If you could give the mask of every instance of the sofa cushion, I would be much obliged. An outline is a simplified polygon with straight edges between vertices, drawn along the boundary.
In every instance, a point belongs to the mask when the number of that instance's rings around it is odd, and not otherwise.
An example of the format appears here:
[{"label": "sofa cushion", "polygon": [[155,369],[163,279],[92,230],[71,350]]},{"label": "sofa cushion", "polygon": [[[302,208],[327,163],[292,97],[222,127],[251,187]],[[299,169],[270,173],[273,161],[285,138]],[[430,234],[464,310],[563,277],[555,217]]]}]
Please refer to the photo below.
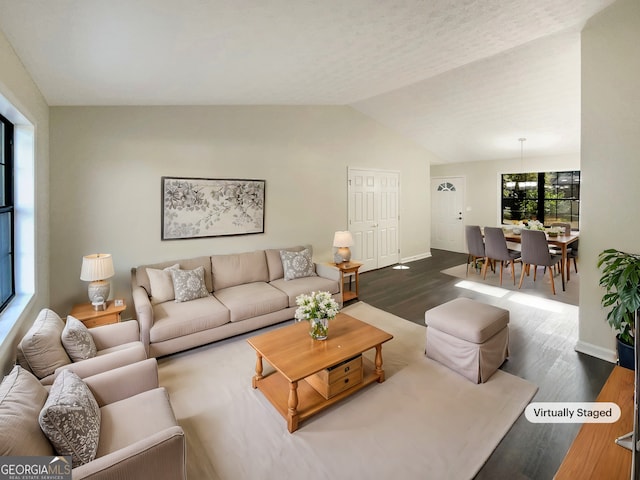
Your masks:
[{"label": "sofa cushion", "polygon": [[283,278],[270,282],[270,285],[280,290],[286,294],[288,298],[288,307],[296,307],[296,297],[301,294],[309,294],[310,292],[327,291],[332,294],[336,294],[340,291],[339,286],[339,282],[318,276],[306,277],[288,281]]},{"label": "sofa cushion", "polygon": [[288,307],[288,298],[283,292],[263,282],[255,282],[227,288],[218,291],[214,291],[214,296],[229,309],[231,323],[281,310]]},{"label": "sofa cushion", "polygon": [[305,249],[299,252],[292,252],[284,250],[280,251],[283,267],[285,280],[290,280],[307,277],[316,276],[314,264],[311,257],[311,253],[309,249]]},{"label": "sofa cushion", "polygon": [[170,271],[172,276],[175,295],[175,302],[185,302],[209,296],[210,295],[206,288],[204,277],[204,268],[201,266],[193,270],[181,270],[179,269]]},{"label": "sofa cushion", "polygon": [[96,356],[97,350],[96,346],[89,330],[83,323],[74,317],[69,315],[61,336],[61,341],[66,352],[73,362],[84,360]]},{"label": "sofa cushion", "polygon": [[203,256],[187,259],[169,261],[139,266],[135,268],[135,278],[136,284],[144,288],[149,296],[151,296],[152,292],[148,274],[147,273],[147,268],[162,269],[169,267],[177,263],[182,269],[189,270],[193,270],[199,266],[203,266],[205,270],[205,283],[209,292],[211,292],[213,288],[211,273],[211,261],[209,256]]},{"label": "sofa cushion", "polygon": [[269,280],[270,282],[277,279],[283,278],[284,272],[280,251],[287,251],[298,252],[308,248],[311,253],[311,257],[313,251],[311,245],[306,246],[297,246],[279,249],[269,249],[265,250],[269,274]]},{"label": "sofa cushion", "polygon": [[42,431],[38,422],[38,416],[47,399],[47,391],[34,375],[16,364],[8,375],[4,377],[0,386],[0,456],[50,456],[54,454],[53,448]]},{"label": "sofa cushion", "polygon": [[153,307],[154,317],[154,323],[150,331],[150,343],[156,343],[214,328],[230,322],[229,310],[213,296],[209,296],[184,303],[166,302]]},{"label": "sofa cushion", "polygon": [[101,407],[101,429],[97,457],[101,457],[126,447],[151,436],[156,433],[176,425],[177,423],[169,401],[165,388],[156,388]]},{"label": "sofa cushion", "polygon": [[64,348],[61,341],[61,337],[65,324],[56,313],[49,309],[44,309],[40,311],[34,323],[24,336],[19,345],[22,355],[30,370],[39,378],[43,378],[53,373],[57,368],[72,363]]},{"label": "sofa cushion", "polygon": [[171,275],[171,271],[180,269],[180,265],[177,263],[163,269],[146,268],[146,272],[149,280],[150,288],[151,303],[156,304],[175,299],[173,280]]},{"label": "sofa cushion", "polygon": [[97,451],[100,433],[100,410],[96,401],[88,386],[75,373],[68,370],[63,370],[53,383],[47,400],[39,416],[39,422],[42,429],[53,445],[57,455],[71,456],[73,468],[94,460]]},{"label": "sofa cushion", "polygon": [[213,291],[215,291],[239,285],[256,282],[267,282],[269,276],[264,250],[259,251],[225,255],[215,255],[211,257],[212,270],[213,276]]}]

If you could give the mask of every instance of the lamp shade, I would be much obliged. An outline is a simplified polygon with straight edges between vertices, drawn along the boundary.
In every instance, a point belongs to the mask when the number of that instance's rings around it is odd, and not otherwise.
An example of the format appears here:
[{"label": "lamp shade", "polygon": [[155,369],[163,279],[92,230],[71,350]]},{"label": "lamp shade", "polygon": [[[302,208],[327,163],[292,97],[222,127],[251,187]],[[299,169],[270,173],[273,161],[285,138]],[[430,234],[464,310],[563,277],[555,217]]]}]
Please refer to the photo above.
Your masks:
[{"label": "lamp shade", "polygon": [[347,231],[337,231],[334,236],[333,247],[348,247],[353,246],[354,242],[353,243],[353,238],[351,232]]},{"label": "lamp shade", "polygon": [[91,281],[104,280],[114,276],[114,268],[111,254],[102,254],[92,254],[83,257],[80,280]]}]

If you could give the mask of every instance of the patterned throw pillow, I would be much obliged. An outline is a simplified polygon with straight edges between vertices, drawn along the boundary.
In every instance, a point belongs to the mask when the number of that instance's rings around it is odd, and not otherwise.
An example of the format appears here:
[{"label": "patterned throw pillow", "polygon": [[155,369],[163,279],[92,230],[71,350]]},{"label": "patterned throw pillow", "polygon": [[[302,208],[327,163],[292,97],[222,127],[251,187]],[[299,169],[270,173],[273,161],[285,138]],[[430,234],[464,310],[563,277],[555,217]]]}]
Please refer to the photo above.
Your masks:
[{"label": "patterned throw pillow", "polygon": [[210,296],[205,284],[204,277],[204,267],[200,266],[193,270],[171,270],[175,295],[175,302],[184,302],[205,297]]},{"label": "patterned throw pillow", "polygon": [[282,260],[284,272],[284,277],[285,281],[305,277],[316,276],[314,264],[312,260],[310,249],[304,249],[304,250],[297,252],[282,250],[279,252]]},{"label": "patterned throw pillow", "polygon": [[175,299],[172,277],[170,271],[180,269],[179,264],[175,264],[161,270],[159,269],[146,268],[147,276],[148,274],[151,293],[151,302],[153,305]]},{"label": "patterned throw pillow", "polygon": [[97,349],[93,339],[87,327],[79,320],[72,316],[68,316],[66,323],[61,336],[61,341],[67,353],[73,362],[84,360],[95,357],[97,352]]},{"label": "patterned throw pillow", "polygon": [[88,387],[75,373],[65,369],[56,379],[52,386],[47,400],[39,416],[39,425],[52,444],[57,454],[63,456],[71,455],[72,459],[72,467],[77,467],[93,460],[97,452],[99,439],[101,415],[99,407],[93,395]]}]

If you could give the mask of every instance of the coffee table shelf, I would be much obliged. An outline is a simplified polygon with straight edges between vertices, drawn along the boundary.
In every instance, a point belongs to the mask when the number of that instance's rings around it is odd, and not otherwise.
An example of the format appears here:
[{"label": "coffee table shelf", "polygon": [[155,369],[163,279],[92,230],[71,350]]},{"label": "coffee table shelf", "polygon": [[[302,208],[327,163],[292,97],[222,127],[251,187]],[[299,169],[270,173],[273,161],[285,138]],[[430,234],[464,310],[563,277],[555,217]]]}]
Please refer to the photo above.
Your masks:
[{"label": "coffee table shelf", "polygon": [[[363,358],[363,362],[364,376],[363,381],[327,400],[309,384],[304,380],[298,382],[297,394],[298,394],[298,405],[297,409],[299,421],[303,421],[358,391],[372,383],[379,381],[379,377],[375,372],[375,367],[372,362],[367,359]],[[264,377],[257,383],[257,387],[283,417],[287,419],[288,415],[289,383],[287,379],[278,372],[275,371]]]}]

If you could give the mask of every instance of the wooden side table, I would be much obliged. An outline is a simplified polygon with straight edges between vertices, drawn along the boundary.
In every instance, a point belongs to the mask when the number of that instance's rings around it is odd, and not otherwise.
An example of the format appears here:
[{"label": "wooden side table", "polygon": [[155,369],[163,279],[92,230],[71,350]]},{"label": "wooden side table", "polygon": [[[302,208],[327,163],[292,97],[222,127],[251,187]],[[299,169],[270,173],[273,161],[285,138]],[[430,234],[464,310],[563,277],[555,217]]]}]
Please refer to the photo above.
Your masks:
[{"label": "wooden side table", "polygon": [[[343,291],[342,296],[343,303],[353,299],[358,299],[359,281],[359,274],[358,269],[363,265],[362,263],[350,261],[351,262],[346,262],[334,264],[341,272],[341,290]],[[355,278],[355,291],[352,290],[351,277],[349,279],[349,291],[344,291],[344,274],[352,274]]]},{"label": "wooden side table", "polygon": [[124,301],[123,301],[121,306],[116,306],[114,301],[107,301],[107,309],[99,311],[94,310],[92,304],[89,302],[75,305],[71,310],[70,315],[83,322],[87,328],[116,323],[121,322],[121,314],[126,308]]}]

